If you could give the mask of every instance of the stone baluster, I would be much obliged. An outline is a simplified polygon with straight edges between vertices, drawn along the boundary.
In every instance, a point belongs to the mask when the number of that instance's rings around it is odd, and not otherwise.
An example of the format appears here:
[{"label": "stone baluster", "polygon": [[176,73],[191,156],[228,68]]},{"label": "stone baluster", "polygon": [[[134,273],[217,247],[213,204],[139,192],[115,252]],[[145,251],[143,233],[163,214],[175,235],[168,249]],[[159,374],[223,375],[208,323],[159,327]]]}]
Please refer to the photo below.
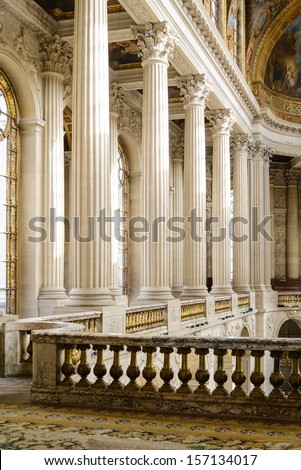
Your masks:
[{"label": "stone baluster", "polygon": [[153,382],[156,376],[156,371],[154,367],[153,366],[153,353],[156,352],[156,347],[143,347],[143,352],[147,353],[146,354],[146,364],[144,368],[142,373],[143,377],[146,381],[146,382],[141,389],[142,391],[153,392],[158,390]]},{"label": "stone baluster", "polygon": [[104,363],[103,355],[103,351],[107,350],[107,346],[103,345],[94,345],[93,348],[97,353],[97,357],[95,366],[94,367],[93,372],[97,379],[92,386],[93,387],[102,389],[107,388],[107,385],[104,380],[104,376],[106,375],[107,371],[107,369]]},{"label": "stone baluster", "polygon": [[178,377],[182,383],[181,386],[177,389],[177,393],[188,394],[193,392],[188,384],[192,377],[192,373],[188,367],[188,356],[191,352],[191,348],[181,347],[182,348],[178,348],[177,352],[181,355],[181,367],[178,373]]},{"label": "stone baluster", "polygon": [[264,355],[264,351],[253,350],[252,352],[251,350],[251,356],[255,358],[255,363],[254,370],[251,374],[250,378],[251,382],[254,386],[254,387],[251,391],[249,396],[255,398],[260,398],[264,397],[264,393],[262,389],[261,390],[261,385],[264,383],[265,379],[264,375],[261,370],[261,359]]},{"label": "stone baluster", "polygon": [[129,377],[130,381],[125,388],[125,390],[135,391],[140,389],[139,385],[137,384],[137,380],[140,375],[140,370],[138,366],[137,365],[137,354],[140,350],[141,352],[141,347],[137,346],[130,346],[132,347],[127,347],[127,351],[131,353],[131,358],[129,367],[127,369],[127,376]]},{"label": "stone baluster", "polygon": [[199,366],[195,377],[199,384],[199,386],[195,389],[194,393],[197,394],[206,396],[210,395],[210,392],[206,384],[208,381],[210,377],[209,371],[206,367],[206,357],[209,353],[209,349],[207,349],[197,348],[196,350],[195,348],[195,352],[199,357]]},{"label": "stone baluster", "polygon": [[232,380],[235,385],[235,389],[231,391],[230,395],[234,397],[244,397],[247,395],[246,394],[242,388],[242,386],[246,380],[246,377],[244,372],[242,369],[242,357],[246,355],[244,350],[232,350],[232,357],[236,357],[236,361],[235,370],[232,375]]},{"label": "stone baluster", "polygon": [[65,356],[63,365],[62,366],[61,371],[64,376],[65,376],[63,380],[60,383],[60,385],[65,386],[74,386],[75,382],[74,381],[71,377],[75,372],[75,367],[72,360],[72,350],[74,349],[74,345],[68,344],[64,344],[66,345],[62,345],[62,349],[64,349]]},{"label": "stone baluster", "polygon": [[170,365],[170,354],[172,354],[174,350],[172,347],[164,347],[160,348],[160,353],[164,354],[164,360],[163,367],[160,372],[160,376],[161,378],[164,382],[164,384],[160,387],[159,392],[168,393],[174,392],[175,390],[173,386],[170,383],[174,376],[174,373]]},{"label": "stone baluster", "polygon": [[228,378],[226,371],[224,369],[224,358],[227,354],[227,350],[225,349],[216,349],[218,350],[214,350],[214,353],[217,357],[217,369],[214,374],[214,379],[217,384],[217,387],[213,390],[212,395],[222,396],[226,396],[229,394],[228,393],[224,386]]},{"label": "stone baluster", "polygon": [[301,377],[299,365],[299,362],[301,358],[301,352],[299,351],[292,351],[290,352],[289,353],[289,357],[292,361],[292,368],[291,373],[289,378],[289,382],[292,388],[288,395],[289,400],[290,399],[299,399],[300,401],[301,395],[301,390],[300,392],[301,382]]},{"label": "stone baluster", "polygon": [[270,376],[269,380],[271,384],[273,387],[273,389],[269,395],[269,398],[276,399],[283,399],[285,394],[281,391],[280,387],[283,385],[284,379],[283,375],[280,371],[280,361],[283,356],[283,351],[271,351],[270,355],[274,360],[274,369]]},{"label": "stone baluster", "polygon": [[120,364],[120,352],[124,350],[124,346],[110,346],[110,351],[113,351],[113,364],[110,369],[110,376],[114,379],[108,387],[108,389],[117,390],[121,390],[123,389],[123,385],[120,381],[120,377],[121,378],[123,374],[123,370]]},{"label": "stone baluster", "polygon": [[90,382],[87,378],[91,371],[91,368],[87,360],[87,350],[90,349],[90,345],[78,345],[78,349],[80,350],[80,363],[77,368],[77,372],[80,376],[81,377],[79,381],[76,385],[78,387],[90,387],[91,383]]}]

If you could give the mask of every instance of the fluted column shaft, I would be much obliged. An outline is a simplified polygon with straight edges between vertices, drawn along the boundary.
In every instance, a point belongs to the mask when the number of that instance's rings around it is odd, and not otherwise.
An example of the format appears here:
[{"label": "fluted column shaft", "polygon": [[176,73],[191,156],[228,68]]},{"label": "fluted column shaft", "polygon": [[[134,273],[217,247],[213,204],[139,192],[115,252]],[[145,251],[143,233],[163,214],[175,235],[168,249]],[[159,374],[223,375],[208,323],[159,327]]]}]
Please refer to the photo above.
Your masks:
[{"label": "fluted column shaft", "polygon": [[264,184],[263,159],[266,148],[260,141],[254,146],[252,158],[250,164],[251,172],[251,207],[252,211],[251,218],[252,223],[251,234],[251,284],[255,291],[260,291],[265,290],[265,277],[264,256],[265,244],[263,235],[257,231],[258,224],[262,223],[264,216]]},{"label": "fluted column shaft", "polygon": [[143,71],[143,120],[142,143],[142,215],[151,230],[146,236],[141,249],[142,258],[141,271],[142,275],[141,280],[142,285],[138,299],[140,302],[172,299],[170,287],[170,257],[171,245],[168,241],[167,223],[169,215],[169,130],[168,103],[168,79],[167,72],[169,64],[168,60],[173,48],[173,37],[166,23],[156,25],[148,24],[143,28],[137,26],[134,30],[141,50]]},{"label": "fluted column shaft", "polygon": [[[183,171],[184,141],[176,142],[177,148],[172,159],[173,171],[173,217],[178,218],[184,218],[184,209],[183,205],[184,197],[184,184]],[[172,290],[174,294],[181,294],[183,287],[183,281],[184,245],[184,241],[178,241],[172,245],[173,262],[172,265],[173,269],[172,284]]]},{"label": "fluted column shaft", "polygon": [[71,304],[77,306],[110,304],[112,300],[109,289],[110,283],[111,245],[106,239],[105,233],[100,234],[100,224],[105,232],[106,226],[103,217],[100,221],[100,212],[108,217],[110,210],[110,186],[108,175],[110,164],[109,117],[108,39],[107,8],[107,0],[75,0],[74,41],[74,74],[72,110],[73,114],[73,128],[72,203],[72,212],[78,224],[78,237],[72,239],[73,265],[73,288],[70,294]]},{"label": "fluted column shaft", "polygon": [[238,135],[233,137],[231,145],[233,158],[233,287],[236,292],[250,292],[250,232],[249,189],[248,161],[249,155],[249,135]]},{"label": "fluted column shaft", "polygon": [[43,180],[43,190],[44,212],[47,222],[47,237],[43,246],[43,282],[39,297],[40,315],[50,314],[56,305],[62,305],[67,298],[64,286],[64,242],[65,228],[63,219],[64,215],[64,137],[63,118],[64,86],[71,74],[71,61],[72,51],[69,44],[61,40],[59,36],[42,39],[40,46],[40,58],[44,83],[44,118],[45,122],[44,139]]},{"label": "fluted column shaft", "polygon": [[274,218],[275,196],[275,170],[271,170],[270,187],[270,212],[273,218],[272,217],[271,224],[271,236],[273,240],[272,239],[271,246],[271,279],[275,279],[276,275],[275,254],[275,222]]},{"label": "fluted column shaft", "polygon": [[[124,93],[122,88],[115,83],[112,83],[110,91],[110,174],[110,188],[112,197],[111,198],[111,216],[114,217],[116,212],[119,208],[119,166],[118,161],[119,157],[118,146],[118,121],[124,100]],[[111,266],[107,267],[110,269],[110,291],[113,296],[118,296],[122,295],[122,290],[119,284],[119,241],[116,237],[115,229],[111,225],[110,235],[112,239],[112,259]]]},{"label": "fluted column shaft", "polygon": [[186,102],[184,107],[185,111],[184,164],[184,203],[185,231],[186,235],[184,247],[184,288],[181,298],[187,298],[200,297],[208,293],[206,283],[206,174],[205,118],[204,115],[205,104],[205,100],[211,90],[205,75],[199,76],[190,76],[179,83],[180,91],[184,97]]},{"label": "fluted column shaft", "polygon": [[[265,286],[268,290],[272,290],[271,284],[271,280],[272,276],[271,271],[272,247],[272,230],[271,219],[265,227],[268,235],[264,237],[264,253],[265,257],[264,264],[264,282]],[[272,218],[271,210],[270,191],[270,162],[272,155],[271,148],[267,153],[264,158],[263,176],[264,192],[264,216],[267,220]]]},{"label": "fluted column shaft", "polygon": [[287,186],[287,279],[299,279],[299,236],[298,203],[298,174],[291,170],[286,172]]},{"label": "fluted column shaft", "polygon": [[207,115],[212,126],[213,134],[213,175],[212,198],[212,274],[213,284],[211,294],[218,295],[225,295],[233,293],[231,282],[231,243],[229,231],[230,221],[231,215],[230,211],[231,191],[230,158],[230,133],[234,121],[234,117],[230,110],[223,110],[213,113],[208,113]]}]

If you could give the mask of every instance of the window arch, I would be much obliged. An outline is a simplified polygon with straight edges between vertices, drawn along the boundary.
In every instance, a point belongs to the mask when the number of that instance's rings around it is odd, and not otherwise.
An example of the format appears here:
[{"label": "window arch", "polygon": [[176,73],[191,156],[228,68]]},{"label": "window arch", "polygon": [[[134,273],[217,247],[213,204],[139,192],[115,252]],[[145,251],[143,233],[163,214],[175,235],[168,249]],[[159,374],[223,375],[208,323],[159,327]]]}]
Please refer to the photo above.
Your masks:
[{"label": "window arch", "polygon": [[118,145],[118,208],[120,211],[121,220],[125,220],[120,225],[120,240],[118,248],[118,278],[119,286],[122,290],[123,295],[128,295],[128,217],[129,195],[129,180],[128,161],[125,147],[119,138]]},{"label": "window arch", "polygon": [[15,97],[11,84],[5,75],[0,69],[0,313],[11,315],[16,314],[16,306],[17,300],[16,291],[17,285],[16,281],[17,273],[17,113]]}]

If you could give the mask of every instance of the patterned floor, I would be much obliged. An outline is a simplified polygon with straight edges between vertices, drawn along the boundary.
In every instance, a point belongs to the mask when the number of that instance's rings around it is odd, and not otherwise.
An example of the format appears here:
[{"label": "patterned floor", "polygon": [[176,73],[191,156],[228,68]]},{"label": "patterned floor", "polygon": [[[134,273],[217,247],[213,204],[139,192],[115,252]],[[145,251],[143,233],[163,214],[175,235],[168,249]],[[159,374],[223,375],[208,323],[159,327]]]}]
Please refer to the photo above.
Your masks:
[{"label": "patterned floor", "polygon": [[232,450],[273,449],[278,450],[301,449],[301,424],[248,420],[226,419],[206,417],[170,416],[166,417],[162,414],[102,411],[61,408],[33,405],[29,404],[29,394],[30,382],[25,380],[21,388],[14,378],[4,384],[4,379],[0,379],[0,449],[24,449],[88,450],[111,449],[121,450],[132,449],[181,449],[204,450],[225,449]]}]

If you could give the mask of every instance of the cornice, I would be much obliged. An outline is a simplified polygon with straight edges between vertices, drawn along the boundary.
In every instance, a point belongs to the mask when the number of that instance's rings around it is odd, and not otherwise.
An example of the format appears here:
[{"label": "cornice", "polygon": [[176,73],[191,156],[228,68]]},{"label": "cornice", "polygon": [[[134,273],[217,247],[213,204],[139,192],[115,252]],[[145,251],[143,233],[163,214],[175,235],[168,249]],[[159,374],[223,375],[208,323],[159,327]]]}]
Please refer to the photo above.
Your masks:
[{"label": "cornice", "polygon": [[56,31],[57,25],[56,21],[47,14],[35,1],[31,0],[0,0],[0,10],[4,11],[10,15],[15,19],[17,19],[20,24],[27,29],[32,32],[35,36],[39,37],[43,36],[54,35]]},{"label": "cornice", "polygon": [[276,130],[286,132],[288,132],[301,135],[301,125],[289,123],[286,121],[282,120],[274,115],[270,110],[266,109],[261,111],[255,121],[256,122],[261,122],[265,124],[269,127]]},{"label": "cornice", "polygon": [[183,7],[194,26],[198,31],[206,45],[207,49],[211,51],[212,55],[215,57],[219,64],[231,81],[236,91],[240,96],[254,117],[258,115],[259,106],[250,88],[237,65],[234,61],[224,42],[216,28],[211,21],[203,4],[198,0],[175,0]]}]

